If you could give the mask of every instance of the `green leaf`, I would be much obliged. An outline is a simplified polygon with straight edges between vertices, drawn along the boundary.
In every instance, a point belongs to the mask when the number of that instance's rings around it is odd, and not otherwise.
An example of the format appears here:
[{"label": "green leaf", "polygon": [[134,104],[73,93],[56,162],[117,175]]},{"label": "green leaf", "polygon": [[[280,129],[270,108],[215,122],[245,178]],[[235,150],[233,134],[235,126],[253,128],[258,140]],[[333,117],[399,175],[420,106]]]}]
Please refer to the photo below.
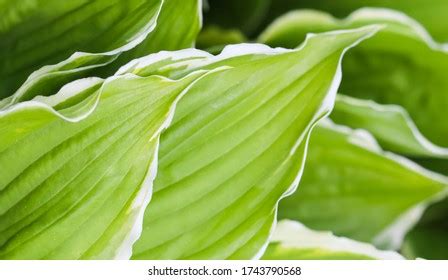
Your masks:
[{"label": "green leaf", "polygon": [[[0,32],[0,77],[2,84],[0,91],[0,97],[10,96],[25,80],[32,73],[23,87],[35,87],[34,91],[43,91],[58,90],[50,86],[38,85],[50,79],[61,85],[73,78],[90,69],[110,63],[121,52],[131,49],[143,41],[146,36],[155,28],[157,18],[163,1],[159,0],[133,0],[129,1],[107,0],[96,0],[92,1],[80,0],[69,1],[47,0],[36,0],[32,9],[20,17],[15,24],[4,25]],[[17,5],[7,5],[4,13],[16,13]],[[45,67],[36,72],[35,70],[49,64],[57,64]]]},{"label": "green leaf", "polygon": [[[51,95],[57,92],[61,86],[78,78],[88,76],[95,69],[95,75],[109,76],[125,63],[134,58],[158,51],[192,47],[201,25],[201,0],[155,0],[109,1],[101,0],[87,1],[83,0],[69,1],[42,1],[37,2],[33,12],[28,13],[16,26],[0,33],[0,59],[0,78],[4,81],[0,89],[0,98],[15,94],[12,100],[2,102],[0,108],[23,101],[29,100],[38,95]],[[59,62],[53,65],[43,65]]]},{"label": "green leaf", "polygon": [[310,230],[298,222],[287,220],[282,220],[277,225],[268,247],[262,258],[269,260],[370,260],[374,259],[399,260],[404,258],[395,252],[381,251],[369,244],[363,243],[340,237],[335,236],[330,232],[322,232]]},{"label": "green leaf", "polygon": [[448,22],[445,17],[448,13],[448,2],[444,0],[356,0],[274,0],[270,8],[267,17],[267,23],[284,13],[293,9],[314,9],[328,12],[338,17],[346,17],[355,10],[366,7],[385,8],[393,9],[401,11],[421,22],[437,40],[444,41],[448,41]]},{"label": "green leaf", "polygon": [[167,75],[182,75],[194,69],[211,69],[226,64],[232,68],[209,75],[191,87],[177,107],[172,126],[162,135],[161,142],[158,175],[154,185],[153,199],[146,211],[142,236],[134,246],[134,259],[240,259],[257,257],[266,244],[275,216],[277,203],[285,193],[293,191],[299,180],[309,133],[316,122],[331,110],[337,86],[340,80],[339,66],[342,55],[346,49],[375,32],[376,26],[353,30],[312,37],[300,50],[270,49],[264,46],[254,45],[233,46],[224,50],[222,55],[201,57],[202,52],[192,51],[193,59],[182,59],[185,51],[177,52],[171,57],[159,53],[164,59],[158,59],[154,56],[135,61],[120,69],[121,73],[128,71],[141,75],[145,73],[152,74],[164,64]]},{"label": "green leaf", "polygon": [[382,147],[386,147],[392,151],[414,157],[421,157],[448,158],[448,148],[444,148],[436,145],[425,138],[418,129],[407,112],[403,107],[396,105],[382,105],[370,100],[359,99],[339,94],[337,98],[335,109],[332,113],[331,118],[336,122],[355,128],[362,128],[371,132],[378,140]]},{"label": "green leaf", "polygon": [[170,51],[194,47],[198,34],[202,26],[202,0],[163,0],[163,5],[157,20],[157,26],[141,43],[131,50],[123,53],[108,66],[96,70],[95,75],[105,76],[109,76],[116,72],[118,69],[132,60],[152,53],[156,53],[162,51]]},{"label": "green leaf", "polygon": [[313,11],[296,11],[284,16],[272,24],[259,39],[275,46],[293,46],[301,42],[306,33],[312,31],[322,31],[360,26],[373,23],[384,24],[384,28],[373,37],[352,50],[344,62],[344,77],[340,91],[349,96],[365,100],[372,100],[376,103],[341,97],[336,106],[334,118],[337,122],[359,128],[365,128],[374,134],[385,148],[414,157],[448,158],[448,126],[445,120],[445,109],[448,105],[448,81],[445,76],[448,71],[448,47],[434,42],[422,27],[416,22],[402,14],[387,10],[363,9],[354,13],[344,20],[338,20],[325,13]]},{"label": "green leaf", "polygon": [[180,80],[170,80],[161,76],[141,77],[130,74],[112,77],[105,80],[93,78],[76,81],[64,86],[58,94],[48,97],[38,97],[31,101],[22,102],[0,112],[0,215],[0,259],[93,259],[130,258],[133,242],[139,237],[143,219],[143,212],[151,196],[153,180],[157,165],[157,153],[160,133],[168,124],[172,117],[175,103],[191,84],[205,73],[196,72]]},{"label": "green leaf", "polygon": [[156,28],[154,32],[150,34],[148,40],[144,41],[142,45],[138,47],[135,57],[139,57],[154,52],[162,50],[175,50],[193,47],[195,43],[195,40],[202,26],[202,0],[165,0],[158,22],[160,28]]},{"label": "green leaf", "polygon": [[318,230],[330,230],[339,235],[366,242],[371,242],[380,247],[396,249],[400,246],[405,233],[417,222],[427,205],[445,196],[447,191],[448,179],[424,169],[412,162],[402,157],[382,151],[370,134],[361,130],[353,130],[328,122],[316,127],[311,137],[306,166],[299,189],[292,195],[281,201],[279,208],[279,218],[297,220],[309,227]]}]

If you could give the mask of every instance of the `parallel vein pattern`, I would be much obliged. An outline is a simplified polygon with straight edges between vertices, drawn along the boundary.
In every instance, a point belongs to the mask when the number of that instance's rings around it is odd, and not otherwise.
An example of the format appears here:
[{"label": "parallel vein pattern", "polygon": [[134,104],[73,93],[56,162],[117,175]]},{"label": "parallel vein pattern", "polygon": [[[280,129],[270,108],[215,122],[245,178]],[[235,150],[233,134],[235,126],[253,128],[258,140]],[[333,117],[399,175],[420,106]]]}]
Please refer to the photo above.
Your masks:
[{"label": "parallel vein pattern", "polygon": [[279,260],[363,260],[382,259],[393,260],[402,259],[404,258],[395,252],[389,251],[381,251],[367,243],[363,243],[341,237],[334,236],[331,232],[322,232],[310,230],[298,222],[289,220],[281,220],[277,225],[275,231],[268,247],[262,259]]},{"label": "parallel vein pattern", "polygon": [[[57,112],[44,103],[33,101],[19,104],[0,114],[0,130],[2,134],[0,147],[0,259],[93,259],[126,258],[130,256],[132,243],[138,238],[142,220],[142,215],[150,197],[155,170],[159,135],[173,111],[173,105],[184,89],[202,74],[196,73],[177,81],[155,76],[144,78],[128,75],[110,78],[103,82],[94,82],[74,95],[85,95],[80,100],[65,100],[54,106],[62,108]],[[57,99],[57,95],[46,100]]]},{"label": "parallel vein pattern", "polygon": [[[103,0],[85,1],[87,0],[62,1],[52,0],[48,1],[38,0],[28,9],[24,11],[18,19],[2,26],[0,30],[0,76],[2,83],[0,90],[0,97],[5,97],[13,94],[32,72],[48,64],[53,64],[65,59],[67,60],[58,66],[48,67],[45,71],[41,69],[39,74],[34,74],[34,78],[48,72],[73,70],[77,68],[98,66],[109,63],[121,52],[132,48],[139,43],[154,29],[157,17],[163,1],[159,0],[133,0],[129,1]],[[78,73],[67,73],[57,81],[59,85],[74,78],[69,75],[81,74],[79,69]],[[56,89],[39,87],[33,91],[51,91]],[[67,58],[76,52],[82,52],[90,54],[79,54],[68,59]],[[14,13],[17,7],[13,6],[6,7]]]},{"label": "parallel vein pattern", "polygon": [[417,222],[427,205],[443,196],[448,185],[448,179],[423,169],[405,158],[383,152],[367,132],[363,131],[353,131],[346,127],[337,126],[330,123],[317,126],[310,139],[310,146],[306,165],[300,187],[294,194],[281,201],[279,208],[279,218],[296,220],[316,230],[330,230],[339,235],[389,248],[397,249],[400,245],[406,232]]},{"label": "parallel vein pattern", "polygon": [[[239,54],[224,59],[216,65],[229,65],[233,68],[209,75],[194,85],[178,105],[172,125],[161,137],[159,172],[155,182],[153,200],[146,210],[143,235],[134,247],[134,259],[239,259],[256,257],[264,247],[274,220],[277,202],[287,191],[295,188],[302,168],[308,135],[314,123],[331,109],[336,87],[339,80],[337,76],[340,58],[345,49],[375,31],[374,27],[337,34],[331,33],[311,38],[301,51],[280,51],[276,54],[263,55],[249,63],[231,59]],[[210,61],[220,60],[219,56]]]},{"label": "parallel vein pattern", "polygon": [[365,41],[352,51],[344,62],[344,77],[341,87],[341,93],[351,96],[351,99],[342,99],[337,103],[332,117],[336,122],[358,128],[364,128],[373,133],[383,147],[410,156],[422,158],[438,158],[445,159],[441,165],[444,173],[448,173],[447,165],[448,151],[448,126],[445,120],[445,109],[448,105],[448,83],[445,74],[448,70],[448,48],[446,44],[437,44],[420,24],[403,14],[390,10],[365,8],[355,12],[345,19],[339,20],[326,13],[314,11],[294,11],[280,18],[267,29],[259,39],[263,42],[275,46],[294,47],[300,43],[308,32],[321,32],[329,30],[351,28],[375,23],[384,24],[384,28],[370,39]]}]

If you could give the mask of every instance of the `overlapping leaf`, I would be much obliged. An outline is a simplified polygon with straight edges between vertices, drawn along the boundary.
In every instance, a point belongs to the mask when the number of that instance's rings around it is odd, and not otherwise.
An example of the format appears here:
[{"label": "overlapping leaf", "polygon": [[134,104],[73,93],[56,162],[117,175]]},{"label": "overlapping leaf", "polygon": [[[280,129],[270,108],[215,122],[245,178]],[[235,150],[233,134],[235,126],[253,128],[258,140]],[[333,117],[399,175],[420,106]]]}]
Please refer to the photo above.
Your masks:
[{"label": "overlapping leaf", "polygon": [[160,14],[157,20],[157,26],[148,36],[145,40],[134,49],[121,55],[119,59],[114,64],[114,71],[132,59],[140,57],[160,51],[170,51],[194,47],[197,36],[202,26],[202,0],[164,0]]},{"label": "overlapping leaf", "polygon": [[274,0],[270,8],[268,15],[266,15],[268,24],[275,18],[293,9],[314,9],[328,12],[338,17],[345,17],[354,11],[361,8],[366,7],[387,8],[401,11],[416,19],[424,25],[437,40],[448,41],[448,23],[445,18],[448,12],[448,2],[444,0],[355,0]]},{"label": "overlapping leaf", "polygon": [[[61,62],[56,65],[48,66],[33,74],[29,80],[35,79],[39,76],[48,75],[52,72],[66,71],[81,68],[77,71],[86,70],[85,67],[93,67],[110,63],[121,52],[133,48],[145,38],[155,27],[157,18],[163,1],[159,0],[107,1],[100,0],[88,1],[83,0],[69,1],[40,1],[34,1],[33,7],[13,23],[3,25],[0,35],[0,47],[1,63],[0,70],[2,83],[0,96],[5,97],[14,93],[32,72],[44,66]],[[2,13],[16,13],[17,5],[8,4]],[[49,91],[50,87],[40,88],[40,91]],[[75,53],[77,53],[65,61],[60,62],[68,57]]]},{"label": "overlapping leaf", "polygon": [[379,246],[396,249],[400,246],[405,234],[418,220],[428,204],[443,197],[447,192],[448,179],[424,169],[404,158],[382,151],[370,135],[365,131],[355,131],[329,123],[317,126],[311,137],[307,161],[300,187],[293,195],[282,200],[279,206],[279,218],[284,218],[297,220],[314,229],[323,230],[331,230],[336,234],[367,242],[373,242]]},{"label": "overlapping leaf", "polygon": [[301,224],[297,222],[289,220],[282,220],[277,225],[268,247],[262,259],[279,260],[360,260],[383,259],[402,259],[404,258],[395,252],[381,251],[369,244],[359,242],[344,238],[334,236],[331,232],[326,232],[312,231]]},{"label": "overlapping leaf", "polygon": [[80,80],[67,85],[58,94],[48,97],[39,97],[34,100],[20,103],[0,112],[0,259],[102,259],[130,257],[132,244],[140,235],[143,213],[152,193],[152,183],[157,166],[156,160],[160,132],[171,119],[175,103],[189,85],[202,76],[204,72],[197,72],[178,80],[170,80],[164,77],[154,76],[144,78],[129,74],[104,80],[95,78]]},{"label": "overlapping leaf", "polygon": [[352,127],[360,127],[373,132],[383,146],[399,153],[414,157],[431,157],[444,159],[448,157],[448,149],[435,145],[424,137],[416,126],[407,112],[403,107],[391,104],[386,105],[382,105],[370,100],[366,100],[354,98],[340,94],[337,99],[336,108],[331,117],[336,121]]},{"label": "overlapping leaf", "polygon": [[[292,47],[300,42],[308,31],[323,31],[358,26],[373,23],[384,24],[385,28],[375,36],[361,44],[348,55],[344,65],[344,78],[340,91],[355,98],[370,99],[377,103],[341,97],[332,116],[335,121],[355,127],[366,128],[375,135],[384,148],[415,157],[437,158],[446,159],[448,155],[448,126],[445,120],[445,109],[448,105],[448,82],[445,75],[448,70],[448,48],[444,45],[436,44],[419,24],[402,14],[386,10],[362,9],[344,20],[338,20],[324,13],[311,11],[303,11],[293,12],[278,20],[261,36],[261,40],[271,44]],[[442,162],[441,166],[448,166]]]},{"label": "overlapping leaf", "polygon": [[[156,0],[106,1],[101,0],[87,1],[83,0],[69,1],[36,1],[32,9],[21,16],[10,16],[18,19],[0,30],[0,51],[1,55],[0,72],[1,84],[0,97],[10,96],[15,92],[14,99],[1,101],[0,106],[4,107],[9,104],[32,99],[36,95],[54,95],[61,86],[75,79],[92,73],[92,69],[96,69],[95,75],[108,76],[130,59],[164,49],[169,50],[192,46],[201,24],[201,1],[197,0]],[[15,14],[16,5],[7,5],[10,13]]]},{"label": "overlapping leaf", "polygon": [[[107,77],[131,59],[158,51],[191,47],[202,24],[201,0],[61,1],[23,1],[22,5],[0,0],[0,248],[0,259],[92,259],[123,258],[146,259],[241,259],[252,258],[283,259],[402,259],[397,253],[379,251],[370,245],[307,229],[298,222],[281,221],[269,245],[280,199],[292,195],[280,203],[280,217],[298,220],[314,229],[331,230],[337,234],[398,250],[406,233],[418,220],[428,205],[446,196],[448,179],[429,171],[399,156],[383,151],[368,133],[326,123],[318,125],[312,138],[307,166],[300,190],[294,193],[302,174],[311,131],[318,121],[328,115],[337,101],[333,119],[348,126],[370,130],[384,148],[409,156],[431,169],[448,174],[448,125],[442,122],[447,101],[448,48],[434,42],[420,25],[402,14],[387,10],[363,9],[340,21],[323,12],[306,11],[293,12],[278,20],[261,35],[260,41],[275,46],[298,48],[289,50],[256,44],[244,44],[226,47],[218,56],[194,49],[171,52],[163,51],[128,63],[108,79],[90,78],[64,84],[94,72],[96,76]],[[440,249],[445,248],[445,201],[432,207],[407,238],[401,250],[409,257],[445,258],[444,252],[429,252],[422,244],[437,243]],[[246,34],[254,34],[271,1],[256,0],[245,3],[243,7],[257,7],[250,17],[234,17],[232,24],[242,25]],[[204,42],[222,42],[213,51],[219,50],[230,41],[245,40],[241,33],[227,33],[209,28]],[[343,95],[335,96],[341,77],[341,58],[347,50],[375,33],[379,27],[370,24],[382,24],[384,29],[352,50],[344,66]],[[429,24],[422,11],[417,11],[431,32],[440,38],[442,23]],[[340,9],[326,7],[340,16],[358,4],[344,0]],[[426,8],[445,10],[445,5],[436,1]],[[413,5],[399,1],[392,5],[406,10]],[[340,31],[308,36],[308,32],[322,32],[336,29]],[[375,0],[362,0],[377,5],[384,5]],[[327,0],[319,0],[312,5],[322,5]],[[172,119],[174,123],[162,134]],[[243,9],[234,14],[246,15]]]},{"label": "overlapping leaf", "polygon": [[312,37],[300,50],[291,51],[255,45],[232,46],[216,58],[191,49],[192,58],[184,57],[188,52],[183,51],[170,55],[165,53],[132,62],[120,69],[119,73],[130,72],[139,75],[161,73],[171,76],[183,75],[195,69],[210,69],[227,64],[231,69],[208,75],[192,87],[178,105],[172,125],[161,138],[159,172],[155,182],[153,199],[146,211],[143,234],[134,247],[134,258],[139,259],[236,259],[256,257],[267,241],[275,216],[277,202],[285,193],[294,189],[298,182],[303,164],[308,135],[315,122],[328,113],[332,106],[339,78],[339,65],[341,57],[346,49],[376,31],[376,26]]}]

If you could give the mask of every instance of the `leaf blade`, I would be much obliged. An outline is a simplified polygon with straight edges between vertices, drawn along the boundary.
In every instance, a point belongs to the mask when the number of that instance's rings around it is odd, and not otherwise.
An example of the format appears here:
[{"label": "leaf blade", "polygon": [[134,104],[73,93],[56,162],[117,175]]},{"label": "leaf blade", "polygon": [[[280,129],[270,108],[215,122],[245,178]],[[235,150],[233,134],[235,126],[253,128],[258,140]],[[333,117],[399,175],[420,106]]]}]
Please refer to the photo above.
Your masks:
[{"label": "leaf blade", "polygon": [[330,230],[339,235],[366,242],[371,242],[382,248],[390,248],[395,249],[399,247],[404,236],[418,220],[427,206],[445,196],[446,192],[447,180],[442,176],[425,170],[409,160],[390,153],[383,152],[373,138],[365,131],[354,131],[346,127],[337,126],[329,122],[316,128],[311,140],[307,164],[301,185],[297,192],[283,200],[279,207],[279,217],[283,219],[292,219],[301,222],[314,229],[321,230]]},{"label": "leaf blade", "polygon": [[335,236],[330,232],[323,232],[313,231],[307,228],[298,222],[287,220],[281,220],[278,224],[270,244],[263,258],[269,260],[368,260],[379,259],[400,260],[405,259],[395,252],[381,251],[368,244],[355,241],[345,238]]},{"label": "leaf blade", "polygon": [[[140,233],[144,210],[150,198],[155,171],[159,138],[161,130],[168,125],[176,103],[187,87],[205,72],[197,72],[177,81],[155,76],[145,78],[129,75],[114,77],[101,81],[101,87],[82,100],[60,110],[56,110],[47,103],[53,99],[60,102],[65,100],[58,95],[49,97],[48,100],[23,102],[0,113],[0,127],[7,140],[0,147],[0,161],[2,166],[9,167],[0,176],[0,198],[1,202],[0,217],[0,258],[5,259],[89,259],[130,258],[132,245]],[[67,87],[76,94],[81,93],[79,85]],[[92,80],[85,88],[97,86],[98,80]],[[23,120],[30,119],[35,122],[28,122]]]},{"label": "leaf blade", "polygon": [[[250,258],[259,255],[265,244],[275,217],[276,203],[284,193],[293,189],[298,182],[308,135],[315,122],[330,111],[339,77],[338,72],[339,59],[344,50],[375,31],[376,26],[335,34],[331,33],[313,38],[299,51],[277,50],[277,54],[262,55],[253,60],[238,59],[238,54],[223,54],[223,60],[210,58],[211,63],[198,62],[199,68],[226,65],[233,67],[219,73],[209,75],[194,86],[178,105],[172,125],[162,137],[160,155],[159,175],[156,179],[153,199],[147,210],[143,235],[134,248],[134,259],[199,259]],[[267,79],[275,71],[282,71],[285,75],[274,80]],[[322,54],[315,49],[323,50]]]}]

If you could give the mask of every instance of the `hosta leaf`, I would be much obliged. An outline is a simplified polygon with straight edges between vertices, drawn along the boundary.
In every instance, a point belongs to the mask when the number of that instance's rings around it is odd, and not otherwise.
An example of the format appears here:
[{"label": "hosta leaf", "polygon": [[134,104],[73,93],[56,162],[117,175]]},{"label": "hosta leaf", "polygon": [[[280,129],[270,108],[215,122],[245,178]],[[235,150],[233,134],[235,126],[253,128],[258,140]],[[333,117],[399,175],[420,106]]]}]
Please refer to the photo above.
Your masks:
[{"label": "hosta leaf", "polygon": [[120,68],[115,75],[122,75],[128,73],[140,76],[161,75],[171,78],[180,78],[196,70],[201,69],[209,70],[224,66],[233,67],[251,63],[264,58],[268,55],[274,55],[284,53],[286,49],[280,48],[274,49],[262,44],[239,44],[226,46],[222,51],[219,56],[214,56],[205,51],[194,49],[188,49],[171,52],[161,52],[141,58],[133,60]]},{"label": "hosta leaf", "polygon": [[114,63],[113,68],[114,71],[126,63],[133,58],[140,57],[163,50],[167,51],[189,48],[193,47],[198,34],[202,25],[202,0],[164,0],[160,14],[157,20],[157,26],[148,36],[145,40],[134,49],[121,55]]},{"label": "hosta leaf", "polygon": [[367,242],[372,242],[381,247],[396,248],[401,244],[404,234],[417,222],[427,205],[440,198],[446,194],[447,178],[438,175],[422,168],[402,157],[382,151],[371,136],[365,131],[353,131],[346,127],[337,126],[328,122],[317,127],[311,136],[310,145],[306,166],[300,187],[293,195],[282,200],[279,206],[279,218],[283,218],[297,220],[314,229],[321,230],[330,230],[339,235]]},{"label": "hosta leaf", "polygon": [[448,2],[444,0],[359,0],[274,0],[270,8],[268,16],[269,21],[278,16],[292,9],[313,9],[326,11],[338,17],[344,17],[356,10],[365,7],[387,8],[402,11],[422,23],[437,40],[448,41],[448,23],[445,16],[448,12]]},{"label": "hosta leaf", "polygon": [[[96,69],[95,75],[108,76],[130,59],[161,50],[170,50],[189,47],[193,45],[201,24],[201,0],[153,0],[109,1],[97,0],[93,1],[77,0],[68,2],[52,1],[39,1],[34,12],[25,17],[19,25],[4,32],[0,32],[0,39],[5,38],[0,45],[0,52],[5,56],[0,65],[0,76],[4,81],[0,90],[0,98],[13,94],[15,90],[31,72],[46,64],[63,61],[53,65],[45,66],[31,74],[23,85],[16,91],[13,99],[8,102],[3,101],[0,108],[10,104],[32,99],[35,95],[52,95],[64,84],[77,78],[88,75],[92,69]],[[50,10],[45,18],[40,18],[45,9]],[[30,31],[37,32],[35,36],[27,36]],[[45,40],[54,40],[50,46]],[[41,36],[40,28],[47,36]],[[22,52],[31,54],[21,56]],[[35,20],[37,14],[40,20]]]},{"label": "hosta leaf", "polygon": [[[0,97],[10,96],[25,80],[33,71],[49,64],[59,63],[41,69],[28,78],[27,83],[22,89],[29,87],[35,87],[34,91],[50,91],[52,84],[43,87],[42,82],[49,80],[58,80],[60,85],[77,75],[83,71],[109,63],[121,52],[131,49],[141,42],[155,27],[158,14],[163,1],[159,0],[149,0],[113,1],[99,0],[90,1],[82,0],[68,1],[48,0],[36,0],[31,11],[22,16],[18,22],[6,26],[0,30],[0,78],[2,82],[0,90]],[[16,5],[7,5],[4,13],[13,13],[17,9]]]},{"label": "hosta leaf", "polygon": [[159,27],[155,29],[153,33],[150,34],[149,38],[137,47],[137,52],[133,57],[139,57],[154,52],[162,50],[175,50],[182,49],[194,46],[195,40],[202,26],[202,0],[164,0],[164,4],[158,20]]},{"label": "hosta leaf", "polygon": [[334,121],[356,128],[362,128],[367,130],[374,134],[382,146],[399,153],[414,157],[425,157],[448,158],[448,148],[439,147],[425,138],[418,129],[407,112],[403,107],[396,105],[382,105],[370,100],[365,100],[351,97],[339,94],[337,98],[335,109],[331,116]]},{"label": "hosta leaf", "polygon": [[[448,143],[448,125],[445,121],[445,109],[448,105],[448,81],[445,76],[448,71],[448,47],[435,43],[420,25],[402,14],[387,10],[363,9],[354,13],[344,20],[338,20],[325,13],[313,11],[299,11],[291,13],[278,20],[261,36],[261,40],[275,46],[294,46],[300,43],[307,32],[314,31],[321,31],[360,26],[373,23],[381,23],[386,26],[372,38],[362,43],[349,54],[344,62],[344,78],[340,91],[355,98],[370,99],[382,105],[359,101],[354,106],[352,101],[349,107],[347,102],[338,102],[335,112],[336,121],[356,127],[367,128],[378,138],[385,148],[412,156],[446,158]],[[360,109],[364,110],[363,117],[360,116]]]},{"label": "hosta leaf", "polygon": [[[288,191],[293,191],[299,180],[309,133],[316,121],[327,114],[332,106],[339,79],[339,65],[341,57],[345,50],[364,38],[373,34],[377,27],[373,26],[339,33],[330,33],[309,38],[308,42],[299,50],[270,50],[265,54],[249,55],[251,50],[261,46],[246,45],[231,48],[240,52],[231,53],[227,50],[217,57],[198,58],[177,65],[186,72],[197,67],[206,69],[228,64],[232,68],[208,75],[193,86],[178,105],[171,128],[164,133],[161,142],[158,174],[154,187],[153,199],[146,211],[143,234],[134,247],[134,259],[239,259],[257,257],[267,241],[275,217],[277,201]],[[120,70],[143,74],[147,65],[152,74],[154,59],[146,58]],[[174,58],[167,58],[164,63],[173,63]]]},{"label": "hosta leaf", "polygon": [[130,257],[132,244],[140,235],[143,213],[152,192],[152,181],[155,175],[158,144],[160,132],[170,121],[177,100],[189,85],[204,73],[196,72],[180,80],[172,80],[157,76],[144,78],[129,74],[104,80],[96,78],[77,81],[67,85],[57,94],[49,97],[39,97],[34,100],[20,103],[0,112],[0,259],[102,259]]},{"label": "hosta leaf", "polygon": [[381,251],[369,244],[363,243],[340,237],[335,236],[330,232],[322,232],[310,230],[301,224],[297,222],[289,220],[282,220],[277,225],[268,247],[262,258],[270,260],[361,260],[384,259],[402,259],[404,258],[395,252]]}]

